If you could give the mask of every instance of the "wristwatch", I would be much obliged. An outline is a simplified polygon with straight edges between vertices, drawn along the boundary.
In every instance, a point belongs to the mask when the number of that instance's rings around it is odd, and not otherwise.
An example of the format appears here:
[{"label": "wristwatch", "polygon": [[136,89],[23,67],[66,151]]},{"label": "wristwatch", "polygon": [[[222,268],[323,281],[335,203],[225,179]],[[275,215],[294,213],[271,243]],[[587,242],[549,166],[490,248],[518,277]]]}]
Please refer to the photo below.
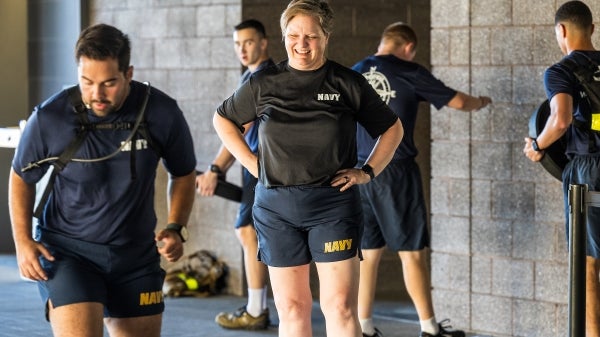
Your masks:
[{"label": "wristwatch", "polygon": [[373,168],[368,164],[366,164],[361,167],[362,168],[360,169],[368,175],[369,175],[371,181],[372,180],[375,178],[375,173],[374,175]]},{"label": "wristwatch", "polygon": [[531,144],[534,151],[539,152],[543,151],[539,146],[536,139],[534,138],[532,138],[532,140]]},{"label": "wristwatch", "polygon": [[209,166],[209,171],[215,173],[219,175],[223,175],[223,173],[221,169],[218,165],[212,164],[210,165]]},{"label": "wristwatch", "polygon": [[182,242],[186,242],[188,238],[188,232],[186,226],[181,225],[176,223],[170,223],[164,228],[167,230],[171,230],[176,232],[180,237]]}]

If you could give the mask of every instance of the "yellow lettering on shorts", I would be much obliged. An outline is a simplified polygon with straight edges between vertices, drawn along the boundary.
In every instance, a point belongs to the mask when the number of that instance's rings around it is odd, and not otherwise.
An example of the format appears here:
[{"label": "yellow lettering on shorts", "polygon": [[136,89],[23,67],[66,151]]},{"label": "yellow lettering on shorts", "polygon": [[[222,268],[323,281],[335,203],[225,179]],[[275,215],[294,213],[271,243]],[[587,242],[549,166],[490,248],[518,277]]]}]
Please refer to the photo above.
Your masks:
[{"label": "yellow lettering on shorts", "polygon": [[338,240],[330,242],[325,242],[324,247],[324,251],[325,253],[329,253],[347,250],[350,250],[352,246],[352,239],[346,239],[342,240]]},{"label": "yellow lettering on shorts", "polygon": [[157,304],[163,302],[163,296],[162,291],[156,291],[154,292],[146,292],[140,293],[140,306],[151,305]]}]

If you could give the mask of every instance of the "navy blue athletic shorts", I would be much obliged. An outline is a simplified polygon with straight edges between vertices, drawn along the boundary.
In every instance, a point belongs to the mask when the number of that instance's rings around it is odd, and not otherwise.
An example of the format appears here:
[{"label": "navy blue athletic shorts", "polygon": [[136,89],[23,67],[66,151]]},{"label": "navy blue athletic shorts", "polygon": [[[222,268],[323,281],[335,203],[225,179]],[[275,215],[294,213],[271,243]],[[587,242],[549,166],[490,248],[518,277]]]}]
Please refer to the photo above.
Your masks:
[{"label": "navy blue athletic shorts", "polygon": [[50,300],[55,307],[82,302],[98,302],[104,304],[104,316],[118,318],[134,317],[161,314],[164,310],[162,289],[165,273],[160,266],[160,258],[154,241],[141,245],[113,246],[95,244],[70,238],[45,231],[41,236],[41,242],[50,250],[56,261],[49,261],[42,257],[40,259],[42,266],[48,275],[49,280],[37,282],[40,293],[45,304]]},{"label": "navy blue athletic shorts", "polygon": [[242,199],[241,199],[237,217],[235,224],[235,229],[249,225],[253,225],[252,212],[252,208],[254,203],[255,193],[255,187],[257,183],[257,178],[252,175],[247,169],[243,168],[242,171]]},{"label": "navy blue athletic shorts", "polygon": [[[589,191],[600,192],[600,156],[591,156],[575,156],[566,166],[563,172],[563,177],[564,206],[566,223],[566,234],[568,240],[569,232],[569,208],[568,193],[570,184],[587,184]],[[587,247],[586,254],[597,259],[600,259],[600,207],[588,207],[587,212]]]},{"label": "navy blue athletic shorts", "polygon": [[360,235],[362,230],[362,215],[359,192],[355,186],[341,193],[338,188],[326,186],[320,187],[299,186],[266,188],[259,182],[256,186],[256,197],[254,207],[254,219],[259,241],[259,259],[269,266],[280,267],[286,267],[304,265],[312,261],[319,262],[330,262],[346,260],[356,256],[359,252]]},{"label": "navy blue athletic shorts", "polygon": [[374,180],[367,184],[359,185],[364,216],[364,231],[361,245],[362,249],[374,249],[383,247],[387,245],[392,251],[417,251],[429,246],[429,234],[427,224],[427,215],[419,167],[413,159],[403,161],[392,161]]}]

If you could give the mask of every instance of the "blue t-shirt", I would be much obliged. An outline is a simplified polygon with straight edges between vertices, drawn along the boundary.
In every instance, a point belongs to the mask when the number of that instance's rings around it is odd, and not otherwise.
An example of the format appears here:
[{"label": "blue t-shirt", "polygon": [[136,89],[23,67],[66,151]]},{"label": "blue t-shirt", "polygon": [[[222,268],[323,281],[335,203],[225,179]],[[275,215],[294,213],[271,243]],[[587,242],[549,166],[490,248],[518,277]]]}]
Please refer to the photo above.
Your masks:
[{"label": "blue t-shirt", "polygon": [[[149,98],[144,119],[156,150],[144,139],[135,139],[135,179],[131,179],[132,156],[131,143],[124,147],[115,157],[99,162],[70,162],[56,178],[51,195],[46,204],[39,226],[42,231],[51,231],[73,238],[94,243],[120,245],[153,240],[156,221],[154,206],[154,187],[157,165],[162,153],[165,169],[174,176],[184,176],[193,171],[196,164],[191,134],[182,112],[175,101],[159,90],[152,88]],[[72,108],[67,91],[63,90],[35,108],[26,125],[13,159],[12,168],[28,184],[36,184],[50,167],[49,162],[38,167],[22,172],[22,168],[29,164],[46,158],[59,156],[75,136],[80,123]],[[91,130],[73,157],[79,159],[91,159],[106,156],[117,150],[130,134],[131,130],[111,130]],[[145,84],[133,81],[130,92],[120,110],[104,117],[99,117],[87,110],[90,123],[135,122],[147,88]]]},{"label": "blue t-shirt", "polygon": [[[392,55],[384,55],[378,56],[372,55],[355,64],[352,69],[364,75],[383,100],[395,112],[402,122],[404,130],[404,136],[394,155],[393,160],[413,158],[417,156],[418,151],[414,143],[414,131],[416,123],[419,102],[428,101],[438,109],[446,105],[457,93],[454,89],[449,88],[442,82],[436,78],[424,67],[416,63],[402,60]],[[362,127],[357,127],[358,157],[359,163],[364,163],[368,158],[376,142]]]},{"label": "blue t-shirt", "polygon": [[[556,94],[563,93],[570,95],[573,99],[573,118],[580,121],[584,121],[589,120],[591,108],[587,100],[583,99],[580,93],[584,91],[577,81],[577,80],[568,68],[561,61],[548,68],[544,74],[544,81],[545,89],[548,100],[551,100]],[[590,133],[590,132],[571,125],[566,134],[567,143],[566,152],[567,156],[580,155],[585,155],[590,153],[589,148],[590,134],[595,142],[596,148],[600,150],[600,135],[596,132]],[[573,60],[577,63],[583,65],[588,64],[588,57],[600,65],[600,51],[574,51],[565,57]]]}]

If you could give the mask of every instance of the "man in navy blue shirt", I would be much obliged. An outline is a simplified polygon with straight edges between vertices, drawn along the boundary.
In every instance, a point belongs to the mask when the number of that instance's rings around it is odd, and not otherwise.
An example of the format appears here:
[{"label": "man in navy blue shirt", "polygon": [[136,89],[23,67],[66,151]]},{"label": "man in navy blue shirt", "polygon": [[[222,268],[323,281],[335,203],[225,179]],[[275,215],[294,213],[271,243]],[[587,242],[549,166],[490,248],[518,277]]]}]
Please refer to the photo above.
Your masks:
[{"label": "man in navy blue shirt", "polygon": [[[524,154],[532,161],[540,161],[544,155],[544,150],[566,134],[567,138],[566,153],[570,160],[564,169],[562,176],[566,225],[568,235],[569,204],[568,193],[570,184],[587,184],[590,191],[600,191],[600,130],[593,127],[583,128],[577,125],[590,125],[600,120],[600,114],[591,110],[590,102],[580,94],[583,90],[570,69],[565,63],[572,61],[579,65],[587,65],[593,62],[596,66],[600,64],[600,52],[594,48],[591,37],[594,30],[592,15],[590,10],[582,1],[569,1],[560,6],[555,15],[555,31],[558,44],[565,57],[559,62],[548,68],[544,75],[544,84],[550,105],[551,113],[542,131],[536,139],[525,138]],[[586,337],[600,337],[600,208],[590,207],[587,212],[587,229],[586,288]]]},{"label": "man in navy blue shirt", "polygon": [[[246,279],[248,287],[248,303],[234,312],[220,312],[215,319],[216,323],[225,328],[232,329],[267,329],[269,322],[269,314],[267,304],[267,266],[257,259],[258,244],[256,231],[253,224],[252,209],[254,202],[254,189],[256,185],[257,179],[249,173],[247,169],[242,168],[242,184],[243,188],[242,197],[235,225],[235,231],[239,241],[242,245]],[[275,64],[268,54],[268,41],[263,23],[250,18],[235,26],[233,36],[235,50],[241,64],[247,68],[240,80],[240,85],[248,80],[253,73]],[[236,160],[225,147],[221,146],[220,150],[210,166],[205,172],[197,177],[196,182],[198,193],[204,196],[213,195],[216,188],[219,175],[224,175]],[[255,154],[258,149],[258,122],[252,122],[244,125],[245,131],[244,136],[249,147]]]},{"label": "man in navy blue shirt", "polygon": [[[404,279],[407,290],[416,308],[421,324],[421,337],[438,336],[462,337],[465,332],[446,330],[447,326],[436,321],[431,297],[430,278],[427,261],[427,249],[429,245],[429,235],[427,227],[427,217],[419,168],[414,159],[418,153],[413,139],[419,103],[427,101],[439,109],[445,106],[465,111],[479,110],[491,103],[491,98],[483,96],[474,97],[448,87],[422,66],[412,61],[416,54],[417,38],[412,28],[399,22],[388,26],[384,31],[376,54],[368,57],[356,64],[353,69],[366,77],[382,98],[399,117],[404,127],[404,136],[389,165],[369,184],[359,185],[365,221],[365,226],[362,242],[363,260],[360,265],[359,302],[359,315],[363,336],[383,336],[373,325],[372,310],[379,262],[385,246],[397,252],[402,262]],[[367,159],[376,142],[359,124],[357,131],[359,166]]]},{"label": "man in navy blue shirt", "polygon": [[[24,130],[12,163],[9,186],[9,206],[19,268],[22,275],[37,282],[55,336],[103,336],[103,322],[111,336],[139,336],[160,337],[163,306],[162,287],[165,273],[160,266],[161,255],[171,262],[182,257],[187,223],[194,199],[195,159],[192,139],[187,123],[175,100],[149,85],[132,80],[133,68],[130,64],[130,39],[115,27],[99,24],[82,31],[76,45],[75,57],[78,64],[78,86],[71,90],[63,90],[36,107]],[[169,207],[167,224],[155,234],[154,187],[157,165],[161,159],[169,175]],[[57,173],[32,238],[32,226],[35,186],[52,165]],[[66,166],[60,164],[63,153],[78,134],[84,134]]]}]

